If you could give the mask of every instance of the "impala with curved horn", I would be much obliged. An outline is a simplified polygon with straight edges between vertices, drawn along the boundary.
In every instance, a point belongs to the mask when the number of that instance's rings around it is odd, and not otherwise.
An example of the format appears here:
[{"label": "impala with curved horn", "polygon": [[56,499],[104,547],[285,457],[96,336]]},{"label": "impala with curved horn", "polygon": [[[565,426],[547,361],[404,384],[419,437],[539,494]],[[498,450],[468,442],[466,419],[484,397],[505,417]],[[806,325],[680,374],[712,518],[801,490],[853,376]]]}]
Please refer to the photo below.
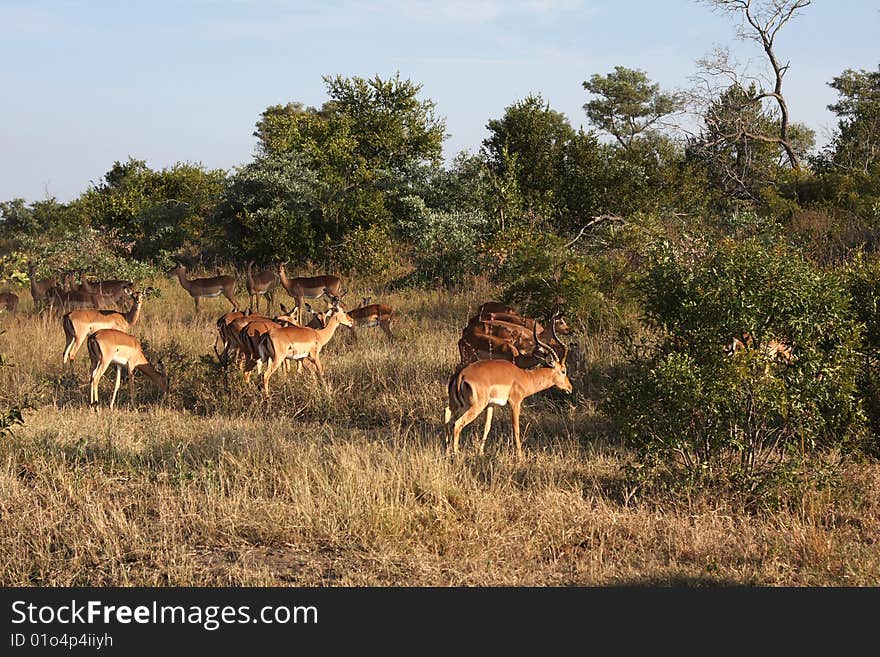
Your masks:
[{"label": "impala with curved horn", "polygon": [[182,287],[187,291],[194,301],[196,313],[200,311],[200,299],[205,298],[214,298],[222,295],[230,301],[234,310],[238,310],[238,305],[234,295],[236,284],[235,276],[228,275],[219,275],[213,277],[189,279],[186,278],[186,267],[182,264],[178,264],[167,274],[177,277]]},{"label": "impala with curved horn", "polygon": [[123,313],[118,311],[105,309],[78,309],[70,311],[62,317],[62,325],[66,339],[66,346],[62,359],[62,363],[72,362],[82,345],[91,334],[102,329],[115,329],[129,334],[131,326],[136,324],[140,316],[143,299],[153,292],[153,288],[147,288],[143,293],[135,291],[128,291],[128,295],[132,300],[132,305],[127,312]]},{"label": "impala with curved horn", "polygon": [[279,263],[279,277],[282,285],[287,292],[295,301],[294,312],[297,317],[297,324],[302,325],[302,315],[305,299],[315,299],[326,297],[331,301],[335,298],[340,299],[344,296],[340,292],[342,285],[342,280],[338,276],[328,275],[288,278],[283,263]]},{"label": "impala with curved horn", "polygon": [[134,405],[135,394],[134,383],[134,371],[141,371],[156,385],[163,394],[168,393],[168,377],[161,359],[153,366],[145,356],[139,341],[131,335],[115,329],[102,329],[88,336],[87,345],[90,357],[92,370],[90,382],[90,404],[98,409],[98,385],[101,378],[111,364],[116,366],[116,380],[109,408],[113,409],[120,384],[123,367],[127,371],[130,390],[130,403]]},{"label": "impala with curved horn", "polygon": [[445,428],[446,452],[456,454],[459,450],[459,440],[462,429],[486,410],[486,422],[479,450],[483,455],[486,440],[490,430],[494,407],[510,404],[518,460],[523,458],[519,421],[521,406],[524,399],[536,393],[554,386],[570,394],[572,390],[572,385],[567,375],[565,363],[566,352],[560,359],[549,345],[541,341],[534,329],[533,336],[538,347],[535,354],[542,362],[535,369],[521,369],[511,362],[500,360],[476,361],[457,371],[450,377],[447,388],[448,404],[445,410]]}]

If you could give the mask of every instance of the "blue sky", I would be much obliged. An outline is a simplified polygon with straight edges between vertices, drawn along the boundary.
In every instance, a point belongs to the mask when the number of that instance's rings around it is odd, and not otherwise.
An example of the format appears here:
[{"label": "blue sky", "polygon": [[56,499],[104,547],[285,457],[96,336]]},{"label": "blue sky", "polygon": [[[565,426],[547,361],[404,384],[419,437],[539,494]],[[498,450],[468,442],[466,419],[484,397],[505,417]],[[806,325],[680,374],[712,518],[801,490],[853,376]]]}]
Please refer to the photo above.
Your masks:
[{"label": "blue sky", "polygon": [[[502,115],[505,107],[529,94],[538,93],[577,127],[586,124],[582,106],[588,97],[581,83],[594,73],[608,73],[616,64],[644,70],[666,89],[686,87],[697,60],[717,45],[730,46],[740,59],[764,65],[756,44],[735,41],[736,22],[693,0],[622,1],[590,0],[327,0],[323,3],[274,0],[105,1],[0,1],[0,201],[20,196],[32,201],[50,196],[69,201],[101,178],[115,160],[137,157],[158,169],[182,160],[228,170],[251,159],[254,148],[253,127],[262,110],[272,104],[298,101],[318,107],[326,98],[323,75],[391,76],[396,72],[423,85],[422,97],[432,99],[447,123],[446,157],[462,150],[475,151],[486,134],[485,123]],[[835,123],[826,106],[837,97],[826,83],[846,68],[876,69],[879,60],[880,10],[875,2],[817,0],[780,33],[776,50],[792,64],[784,86],[794,119],[815,128],[820,144]]]}]

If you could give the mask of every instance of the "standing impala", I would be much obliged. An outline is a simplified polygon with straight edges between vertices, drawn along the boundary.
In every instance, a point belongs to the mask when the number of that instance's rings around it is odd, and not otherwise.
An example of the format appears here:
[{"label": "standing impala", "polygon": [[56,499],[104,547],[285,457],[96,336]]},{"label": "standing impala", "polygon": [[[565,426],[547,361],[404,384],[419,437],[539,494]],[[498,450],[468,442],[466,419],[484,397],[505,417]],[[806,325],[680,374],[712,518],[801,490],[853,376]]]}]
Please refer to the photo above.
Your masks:
[{"label": "standing impala", "polygon": [[[258,345],[258,357],[268,362],[263,377],[264,395],[269,396],[269,379],[286,360],[297,360],[308,359],[315,367],[317,376],[324,382],[324,369],[319,357],[320,351],[330,340],[340,324],[351,327],[353,323],[345,311],[334,305],[324,328],[319,329],[297,326],[274,328],[260,338]],[[245,370],[251,371],[257,362],[252,361]]]},{"label": "standing impala", "polygon": [[181,285],[190,295],[194,301],[196,313],[200,311],[200,299],[206,297],[210,298],[224,296],[231,302],[234,310],[238,310],[238,305],[234,296],[236,281],[235,276],[218,274],[217,276],[207,278],[185,279],[186,268],[183,264],[179,264],[169,271],[169,275],[177,277]]},{"label": "standing impala", "polygon": [[295,300],[294,311],[297,317],[297,323],[302,325],[302,313],[305,299],[317,299],[325,296],[330,300],[341,297],[340,293],[342,282],[339,277],[332,275],[288,278],[284,268],[284,263],[279,263],[279,277],[282,285],[287,292]]},{"label": "standing impala", "polygon": [[566,372],[565,355],[560,359],[549,345],[540,341],[533,328],[534,338],[538,346],[537,355],[541,360],[540,366],[526,371],[505,360],[476,361],[458,370],[451,376],[447,386],[448,404],[445,410],[445,434],[447,454],[459,452],[459,439],[462,429],[486,410],[486,422],[479,450],[483,455],[486,440],[490,430],[494,407],[510,404],[518,460],[523,458],[519,421],[521,406],[524,399],[536,393],[554,386],[570,394],[573,388]]},{"label": "standing impala", "polygon": [[391,342],[395,340],[390,328],[394,318],[394,308],[383,304],[369,304],[370,298],[363,298],[362,306],[347,312],[354,324],[351,330],[352,336],[357,343],[355,327],[372,327],[379,326]]},{"label": "standing impala", "polygon": [[97,293],[111,297],[115,303],[120,303],[124,301],[129,292],[134,286],[133,282],[129,281],[115,279],[105,280],[101,280],[94,282],[89,282],[85,276],[81,275],[81,283],[78,288],[79,291],[90,293]]},{"label": "standing impala", "polygon": [[62,325],[66,339],[66,346],[61,363],[72,362],[81,346],[91,334],[99,330],[112,328],[129,334],[130,329],[139,319],[144,296],[152,291],[152,288],[147,288],[144,293],[129,290],[128,294],[132,300],[132,305],[128,311],[124,313],[118,311],[105,309],[75,309],[65,314],[62,319]]},{"label": "standing impala", "polygon": [[254,261],[248,261],[246,265],[246,286],[249,296],[249,308],[253,311],[259,311],[259,299],[262,295],[266,301],[266,311],[271,312],[273,301],[273,292],[276,286],[276,277],[274,271],[268,269],[254,273],[253,270]]},{"label": "standing impala", "polygon": [[90,403],[98,409],[98,385],[101,378],[111,364],[116,366],[116,381],[110,404],[110,410],[114,407],[116,396],[120,386],[121,374],[124,367],[127,371],[130,390],[130,403],[134,405],[135,394],[134,385],[134,371],[141,371],[164,393],[168,393],[168,378],[161,359],[153,366],[146,357],[138,340],[129,334],[113,329],[102,329],[89,336],[87,344],[90,357],[92,370],[90,384]]},{"label": "standing impala", "polygon": [[54,288],[58,285],[58,281],[56,277],[51,277],[39,280],[35,278],[36,274],[36,265],[29,261],[27,265],[30,288],[35,308],[39,308],[47,302],[47,294],[50,289]]}]

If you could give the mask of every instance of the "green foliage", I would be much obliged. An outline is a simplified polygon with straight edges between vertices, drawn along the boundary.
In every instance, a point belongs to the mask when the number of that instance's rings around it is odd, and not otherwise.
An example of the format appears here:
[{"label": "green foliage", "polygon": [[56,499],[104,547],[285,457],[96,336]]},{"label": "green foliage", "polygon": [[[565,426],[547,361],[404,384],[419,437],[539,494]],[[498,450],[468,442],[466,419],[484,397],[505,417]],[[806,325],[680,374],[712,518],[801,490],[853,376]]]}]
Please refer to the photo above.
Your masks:
[{"label": "green foliage", "polygon": [[321,242],[321,224],[316,191],[318,184],[317,175],[305,166],[302,157],[292,152],[259,156],[250,163],[238,168],[231,177],[218,207],[217,220],[224,233],[227,254],[238,259],[254,259],[260,261],[281,260],[303,260],[317,255]]},{"label": "green foliage", "polygon": [[589,259],[580,256],[569,248],[561,237],[536,227],[519,226],[499,234],[489,248],[488,253],[496,268],[494,278],[503,285],[503,299],[516,305],[526,314],[537,317],[549,316],[557,302],[561,303],[568,323],[582,330],[594,330],[607,323],[611,316],[611,305],[602,291],[599,277],[589,264]]},{"label": "green foliage", "polygon": [[[849,294],[836,276],[814,268],[802,256],[781,244],[771,247],[756,239],[695,244],[687,253],[660,245],[652,255],[639,286],[644,296],[645,323],[654,340],[632,355],[630,373],[615,386],[607,405],[624,435],[648,460],[658,460],[693,475],[696,471],[735,467],[748,474],[771,466],[783,455],[829,445],[850,445],[862,436],[864,417],[857,391],[859,324],[850,307]],[[753,348],[729,357],[723,346],[747,333],[754,337]],[[791,346],[791,361],[777,358],[764,349],[775,339]]]},{"label": "green foliage", "polygon": [[375,225],[368,228],[357,227],[346,236],[341,244],[332,248],[330,253],[333,271],[349,272],[364,275],[378,275],[387,272],[396,261],[395,254],[398,248],[392,241],[388,229],[382,226]]},{"label": "green foliage", "polygon": [[403,235],[413,246],[413,260],[416,268],[413,279],[425,283],[442,283],[448,285],[458,285],[468,277],[480,272],[482,267],[481,255],[485,238],[489,231],[489,221],[483,213],[476,211],[442,211],[427,209],[422,205],[420,213],[418,203],[411,203],[411,216],[400,222],[400,229]]},{"label": "green foliage", "polygon": [[583,83],[583,88],[598,97],[588,102],[583,106],[588,118],[599,129],[612,135],[624,149],[629,150],[635,140],[659,124],[663,118],[682,109],[683,99],[680,94],[661,92],[659,84],[652,83],[644,71],[631,69],[621,66],[616,66],[613,72],[604,76],[596,74]]},{"label": "green foliage", "polygon": [[83,227],[59,235],[27,236],[20,239],[20,249],[9,253],[2,259],[4,270],[15,272],[18,277],[27,280],[27,261],[34,261],[38,266],[38,277],[48,276],[60,271],[77,271],[103,279],[124,279],[140,284],[158,273],[152,266],[131,257],[132,243],[122,240],[115,231],[104,231]]},{"label": "green foliage", "polygon": [[522,195],[524,209],[540,215],[550,217],[555,215],[558,208],[557,192],[559,171],[563,161],[567,144],[574,138],[575,132],[564,114],[553,109],[538,95],[528,97],[507,107],[502,118],[490,120],[487,127],[491,134],[483,143],[490,169],[501,184],[503,190],[510,194],[513,189],[508,181],[511,173],[515,175],[517,193]]},{"label": "green foliage", "polygon": [[866,173],[873,171],[879,175],[880,161],[880,67],[875,71],[847,69],[828,84],[840,94],[839,101],[828,106],[839,118],[837,129],[833,139],[822,160],[827,168]]},{"label": "green foliage", "polygon": [[176,251],[191,243],[200,247],[213,246],[212,241],[215,237],[210,219],[222,191],[226,173],[220,170],[207,171],[200,165],[178,163],[172,167],[157,171],[151,170],[143,160],[130,159],[124,163],[117,162],[105,175],[103,182],[87,191],[74,204],[93,227],[116,232],[122,239],[132,243],[132,255],[140,259],[154,258],[164,251]]}]

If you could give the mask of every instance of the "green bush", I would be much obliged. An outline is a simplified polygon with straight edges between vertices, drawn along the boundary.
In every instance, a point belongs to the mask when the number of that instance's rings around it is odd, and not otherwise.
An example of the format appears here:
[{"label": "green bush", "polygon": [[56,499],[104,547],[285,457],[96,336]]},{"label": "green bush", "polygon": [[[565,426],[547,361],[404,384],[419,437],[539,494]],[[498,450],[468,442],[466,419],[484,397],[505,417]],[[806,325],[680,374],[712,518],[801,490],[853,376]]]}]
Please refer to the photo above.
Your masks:
[{"label": "green bush", "polygon": [[341,244],[332,248],[331,255],[333,265],[332,269],[364,275],[378,275],[387,272],[395,262],[394,256],[396,249],[391,239],[388,229],[379,225],[375,225],[368,228],[358,227],[348,233]]},{"label": "green bush", "polygon": [[[686,253],[662,245],[654,251],[639,286],[644,300],[644,322],[652,339],[639,351],[632,350],[629,372],[612,389],[606,404],[623,435],[647,461],[693,475],[701,472],[754,474],[771,472],[781,458],[830,446],[854,446],[864,435],[864,414],[858,393],[860,323],[851,309],[848,292],[837,276],[819,270],[784,245],[768,246],[757,239],[699,244]],[[755,348],[727,356],[723,345],[746,333],[752,334]],[[791,347],[791,361],[778,360],[762,350],[774,340],[786,341]]]}]

